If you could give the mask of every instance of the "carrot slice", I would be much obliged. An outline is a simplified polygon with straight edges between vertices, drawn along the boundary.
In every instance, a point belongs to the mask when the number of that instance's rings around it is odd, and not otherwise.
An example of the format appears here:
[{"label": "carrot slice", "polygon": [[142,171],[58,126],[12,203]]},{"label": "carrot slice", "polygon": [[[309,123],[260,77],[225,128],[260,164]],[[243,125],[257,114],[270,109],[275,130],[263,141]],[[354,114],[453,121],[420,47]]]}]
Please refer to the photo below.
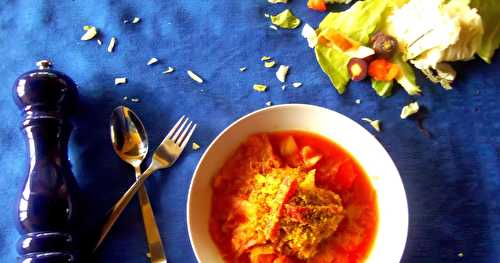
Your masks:
[{"label": "carrot slice", "polygon": [[307,3],[308,8],[313,9],[311,10],[319,11],[321,12],[326,11],[326,2],[323,0],[309,0]]},{"label": "carrot slice", "polygon": [[390,81],[397,77],[399,73],[399,69],[397,65],[392,63],[388,60],[386,59],[380,58],[373,61],[369,64],[368,73],[369,76],[378,81]]}]

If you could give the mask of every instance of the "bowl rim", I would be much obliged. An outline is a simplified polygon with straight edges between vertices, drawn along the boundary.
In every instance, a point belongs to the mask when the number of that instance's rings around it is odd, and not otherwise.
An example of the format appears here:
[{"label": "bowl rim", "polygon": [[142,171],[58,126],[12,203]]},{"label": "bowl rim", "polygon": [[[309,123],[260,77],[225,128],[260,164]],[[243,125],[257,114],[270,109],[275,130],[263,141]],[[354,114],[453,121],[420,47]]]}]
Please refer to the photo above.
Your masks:
[{"label": "bowl rim", "polygon": [[231,129],[244,120],[260,113],[278,108],[300,107],[326,111],[339,116],[339,117],[347,119],[355,125],[361,128],[367,133],[372,136],[377,145],[389,158],[390,163],[398,174],[396,179],[402,190],[403,206],[402,208],[404,213],[402,223],[404,224],[403,228],[405,229],[404,233],[401,233],[402,239],[401,248],[396,256],[401,260],[405,251],[407,242],[409,227],[409,212],[407,194],[399,171],[392,158],[380,141],[362,126],[357,122],[343,114],[328,108],[316,105],[300,103],[288,103],[284,104],[275,105],[255,110],[238,118],[225,128],[213,139],[200,158],[193,173],[188,191],[188,194],[186,202],[186,221],[188,233],[192,251],[195,256],[197,261],[201,262],[197,250],[193,241],[193,234],[190,226],[192,222],[190,215],[191,194],[194,182],[197,177],[198,171],[202,163],[206,156],[218,141],[223,136]]}]

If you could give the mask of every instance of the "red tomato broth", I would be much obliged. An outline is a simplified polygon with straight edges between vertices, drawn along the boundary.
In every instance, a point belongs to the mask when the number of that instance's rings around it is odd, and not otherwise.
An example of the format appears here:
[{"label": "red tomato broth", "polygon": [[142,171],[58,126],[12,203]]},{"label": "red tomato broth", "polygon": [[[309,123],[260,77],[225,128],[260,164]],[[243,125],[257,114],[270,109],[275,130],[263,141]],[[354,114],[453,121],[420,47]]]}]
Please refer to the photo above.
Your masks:
[{"label": "red tomato broth", "polygon": [[[322,243],[318,253],[307,262],[316,263],[350,263],[363,262],[368,255],[373,244],[377,230],[378,216],[375,191],[367,175],[355,159],[339,145],[319,135],[302,131],[282,131],[278,132],[266,133],[271,143],[274,154],[279,156],[279,143],[289,136],[293,137],[299,149],[310,145],[322,158],[310,169],[316,169],[316,183],[318,187],[329,189],[340,195],[345,211],[345,216],[336,231],[330,238]],[[232,247],[231,238],[232,230],[240,223],[245,221],[244,216],[231,213],[234,189],[239,186],[236,182],[224,182],[228,183],[218,190],[214,188],[210,221],[210,233],[225,261],[230,262],[245,263],[250,261],[247,253],[238,256]],[[284,257],[280,260],[271,261],[275,256],[262,257],[262,262],[306,262],[295,258]],[[237,169],[237,165],[239,160],[233,163],[233,169]],[[240,176],[235,170],[234,176]],[[228,220],[229,214],[234,215]]]}]

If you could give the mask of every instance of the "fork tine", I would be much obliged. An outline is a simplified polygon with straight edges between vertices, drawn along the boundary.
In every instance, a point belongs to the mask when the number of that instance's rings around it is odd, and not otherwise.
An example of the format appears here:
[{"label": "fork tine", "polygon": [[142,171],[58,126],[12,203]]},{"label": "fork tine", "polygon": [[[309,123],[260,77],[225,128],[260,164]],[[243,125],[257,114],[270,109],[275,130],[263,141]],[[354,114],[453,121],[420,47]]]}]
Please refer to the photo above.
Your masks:
[{"label": "fork tine", "polygon": [[189,118],[186,117],[179,128],[177,130],[171,139],[171,140],[175,142],[178,138],[181,133],[184,129],[185,126],[189,119]]},{"label": "fork tine", "polygon": [[185,148],[185,147],[190,139],[193,133],[197,126],[197,124],[194,124],[192,128],[188,134],[184,139],[184,142],[183,140],[181,147],[180,145],[181,151]]},{"label": "fork tine", "polygon": [[181,146],[180,145],[182,142],[185,136],[188,132],[190,128],[193,123],[191,120],[188,124],[188,125],[183,131],[179,138],[175,141],[174,141],[177,145]]},{"label": "fork tine", "polygon": [[169,132],[165,138],[167,139],[171,139],[172,136],[177,129],[179,125],[185,117],[185,115],[183,115],[173,127]]}]

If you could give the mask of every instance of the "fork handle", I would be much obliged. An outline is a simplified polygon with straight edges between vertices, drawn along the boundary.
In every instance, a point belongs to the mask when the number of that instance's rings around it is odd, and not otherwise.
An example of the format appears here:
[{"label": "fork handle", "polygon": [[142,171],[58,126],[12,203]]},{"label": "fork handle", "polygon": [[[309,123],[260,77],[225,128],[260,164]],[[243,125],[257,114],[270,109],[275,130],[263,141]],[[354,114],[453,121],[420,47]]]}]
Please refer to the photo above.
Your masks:
[{"label": "fork handle", "polygon": [[105,222],[101,229],[98,240],[95,245],[93,251],[94,253],[103,241],[118,218],[124,210],[138,190],[142,187],[145,181],[152,173],[159,168],[153,166],[149,166],[140,176],[136,178],[136,180],[129,188],[125,193],[115,204],[110,210],[107,214]]},{"label": "fork handle", "polygon": [[[139,188],[138,195],[144,226],[150,255],[150,261],[153,263],[167,263],[166,257],[164,252],[164,248],[159,231],[152,208],[145,185]],[[136,178],[141,175],[140,167],[135,167]]]}]

